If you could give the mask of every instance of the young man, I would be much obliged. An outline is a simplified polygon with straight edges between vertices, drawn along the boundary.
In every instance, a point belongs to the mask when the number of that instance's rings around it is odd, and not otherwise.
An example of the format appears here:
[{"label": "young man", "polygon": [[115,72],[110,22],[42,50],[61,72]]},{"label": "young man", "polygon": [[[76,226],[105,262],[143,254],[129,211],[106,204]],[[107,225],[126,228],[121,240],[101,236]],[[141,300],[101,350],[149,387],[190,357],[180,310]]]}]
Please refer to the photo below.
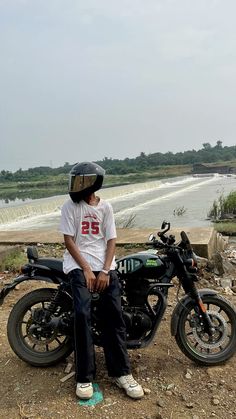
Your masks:
[{"label": "young man", "polygon": [[116,385],[124,389],[127,395],[135,399],[143,397],[143,389],[134,379],[130,371],[130,364],[126,348],[126,341],[125,326],[121,309],[120,287],[117,275],[115,271],[115,253],[116,231],[113,212],[110,204],[96,196],[95,192],[101,188],[105,172],[100,166],[94,163],[84,162],[75,165],[70,173],[69,190],[70,199],[62,207],[60,230],[64,235],[66,250],[63,263],[64,271],[68,275],[72,288],[75,317],[74,325],[75,345],[76,387],[76,395],[82,399],[90,399],[94,393],[92,383],[95,377],[96,368],[91,319],[91,304],[92,292],[100,293],[99,308],[99,316],[102,329],[102,342],[109,376],[114,377]]}]

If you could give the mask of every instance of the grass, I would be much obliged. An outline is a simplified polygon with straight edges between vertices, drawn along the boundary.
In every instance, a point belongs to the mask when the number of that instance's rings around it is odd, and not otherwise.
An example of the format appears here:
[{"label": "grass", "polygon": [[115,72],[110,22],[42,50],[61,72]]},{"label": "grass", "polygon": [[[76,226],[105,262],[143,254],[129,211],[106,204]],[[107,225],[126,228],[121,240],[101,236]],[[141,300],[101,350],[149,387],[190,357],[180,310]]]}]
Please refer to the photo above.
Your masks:
[{"label": "grass", "polygon": [[236,236],[236,221],[222,221],[224,222],[220,222],[214,223],[214,227],[216,231],[224,235],[231,236]]},{"label": "grass", "polygon": [[21,249],[13,249],[15,250],[10,250],[8,254],[0,261],[0,267],[1,271],[17,272],[20,270],[21,266],[25,264],[27,262],[27,258],[25,252]]}]

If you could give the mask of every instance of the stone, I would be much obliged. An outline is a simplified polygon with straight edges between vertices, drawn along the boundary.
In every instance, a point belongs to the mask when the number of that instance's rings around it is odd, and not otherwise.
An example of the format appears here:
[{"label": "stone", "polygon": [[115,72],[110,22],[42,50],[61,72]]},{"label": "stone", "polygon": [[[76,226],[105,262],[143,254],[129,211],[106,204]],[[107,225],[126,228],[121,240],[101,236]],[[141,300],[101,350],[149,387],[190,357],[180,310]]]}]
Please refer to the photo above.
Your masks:
[{"label": "stone", "polygon": [[152,391],[148,388],[143,388],[144,394],[149,395],[151,392]]},{"label": "stone", "polygon": [[233,292],[230,287],[228,287],[224,288],[224,292],[223,290],[224,294],[229,295],[233,295]]},{"label": "stone", "polygon": [[158,399],[156,403],[157,403],[158,406],[162,408],[165,407],[165,403],[162,399]]},{"label": "stone", "polygon": [[166,395],[171,396],[173,395],[172,391],[168,390],[166,391]]},{"label": "stone", "polygon": [[212,404],[215,405],[215,406],[220,404],[220,400],[217,398],[213,398],[212,400]]},{"label": "stone", "polygon": [[194,406],[195,405],[191,402],[190,402],[186,404],[186,406],[188,409],[192,409]]},{"label": "stone", "polygon": [[221,287],[226,289],[227,288],[231,288],[232,286],[232,278],[230,277],[223,277],[220,279],[220,283]]},{"label": "stone", "polygon": [[225,272],[223,266],[223,259],[220,253],[218,252],[217,252],[212,255],[212,261],[214,265],[214,273],[216,273],[218,275],[223,276],[223,275]]}]

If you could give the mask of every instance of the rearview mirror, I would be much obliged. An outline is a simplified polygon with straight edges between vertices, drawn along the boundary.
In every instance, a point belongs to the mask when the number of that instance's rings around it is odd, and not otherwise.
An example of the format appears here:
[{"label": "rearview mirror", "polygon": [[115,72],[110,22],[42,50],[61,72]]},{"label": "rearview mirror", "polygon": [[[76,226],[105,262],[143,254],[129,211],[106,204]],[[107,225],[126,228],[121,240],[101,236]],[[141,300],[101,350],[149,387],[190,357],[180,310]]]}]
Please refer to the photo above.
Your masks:
[{"label": "rearview mirror", "polygon": [[155,237],[153,233],[152,232],[149,236],[148,240],[150,241],[154,241],[155,239]]}]

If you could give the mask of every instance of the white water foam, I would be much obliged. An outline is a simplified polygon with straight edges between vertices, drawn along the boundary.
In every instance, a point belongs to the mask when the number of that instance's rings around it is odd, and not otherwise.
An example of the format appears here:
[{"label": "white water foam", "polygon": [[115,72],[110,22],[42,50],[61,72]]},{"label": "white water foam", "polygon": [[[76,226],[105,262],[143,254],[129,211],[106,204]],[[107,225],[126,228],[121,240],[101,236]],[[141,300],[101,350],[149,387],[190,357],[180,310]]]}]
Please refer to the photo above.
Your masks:
[{"label": "white water foam", "polygon": [[[54,216],[58,218],[60,213],[61,207],[68,197],[68,195],[63,195],[47,198],[37,199],[30,202],[21,202],[15,203],[11,206],[0,208],[0,224],[2,230],[26,228],[28,225],[28,229],[36,224],[47,224],[44,220],[45,216],[51,218]],[[192,178],[177,179],[179,180],[170,182],[168,181],[152,181],[141,183],[105,188],[98,192],[102,199],[106,199],[112,202],[115,201],[125,200],[130,196],[134,197],[142,195],[158,188],[169,187],[183,183],[187,183],[193,180]]]},{"label": "white water foam", "polygon": [[[121,210],[116,213],[117,218],[124,215],[125,214],[136,212],[142,209],[162,200],[166,200],[170,199],[175,196],[180,195],[182,195],[192,190],[199,188],[204,185],[208,183],[212,183],[213,181],[217,180],[217,177],[211,177],[206,180],[202,181],[198,181],[198,182],[191,185],[183,188],[176,191],[173,191],[169,193],[144,202],[140,203],[135,206],[132,206],[132,208],[128,208]],[[188,182],[183,182],[186,183]],[[177,183],[180,184],[182,183]]]},{"label": "white water foam", "polygon": [[[142,214],[142,210],[145,209],[146,224],[152,222],[153,214],[152,206],[156,204],[158,209],[158,202],[170,200],[175,197],[181,197],[196,189],[203,190],[204,185],[209,184],[217,180],[221,182],[218,177],[204,178],[194,178],[191,176],[187,176],[157,181],[151,181],[143,183],[132,184],[110,188],[105,188],[99,191],[101,198],[106,199],[113,204],[116,220],[132,213]],[[0,224],[1,230],[26,230],[44,228],[49,228],[58,226],[60,215],[61,206],[68,199],[68,195],[49,197],[19,204],[6,208],[0,208]],[[226,178],[223,183],[232,189],[236,181]],[[144,221],[140,220],[137,227],[142,227]],[[197,208],[199,203],[194,203]],[[201,199],[199,194],[199,201]]]}]

